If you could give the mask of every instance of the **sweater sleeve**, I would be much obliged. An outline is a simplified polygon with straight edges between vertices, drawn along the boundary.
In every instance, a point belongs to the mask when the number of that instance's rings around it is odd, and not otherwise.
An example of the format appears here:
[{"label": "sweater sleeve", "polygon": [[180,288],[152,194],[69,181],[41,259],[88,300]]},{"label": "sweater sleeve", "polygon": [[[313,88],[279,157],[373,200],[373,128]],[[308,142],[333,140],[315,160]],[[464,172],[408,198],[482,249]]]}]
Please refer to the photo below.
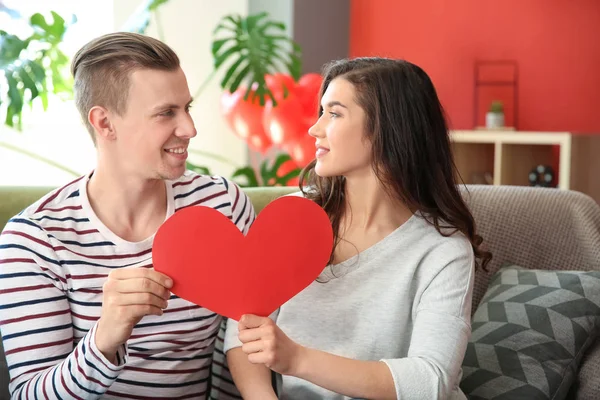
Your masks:
[{"label": "sweater sleeve", "polygon": [[469,241],[451,241],[448,246],[439,248],[437,254],[431,259],[437,261],[438,265],[426,265],[422,267],[436,270],[432,278],[425,282],[425,287],[416,306],[415,316],[410,345],[407,357],[398,359],[384,359],[392,374],[398,399],[445,399],[452,398],[452,393],[457,387],[461,374],[461,366],[471,332],[470,317],[472,294],[474,278],[474,255]]},{"label": "sweater sleeve", "polygon": [[0,236],[0,327],[10,378],[9,390],[13,398],[95,399],[103,395],[117,378],[125,363],[126,351],[124,346],[117,352],[118,366],[111,364],[97,349],[94,338],[96,325],[76,344],[74,339],[72,315],[67,295],[66,278],[59,259],[50,242],[47,234],[32,220],[18,216],[9,222]]}]

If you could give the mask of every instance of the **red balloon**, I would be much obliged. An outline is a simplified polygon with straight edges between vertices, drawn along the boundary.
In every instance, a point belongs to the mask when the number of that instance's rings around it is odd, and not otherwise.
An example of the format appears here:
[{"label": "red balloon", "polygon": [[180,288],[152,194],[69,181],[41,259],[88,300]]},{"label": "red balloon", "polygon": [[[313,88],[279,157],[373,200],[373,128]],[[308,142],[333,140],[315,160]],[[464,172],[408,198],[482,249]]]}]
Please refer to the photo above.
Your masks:
[{"label": "red balloon", "polygon": [[323,79],[322,75],[315,73],[308,73],[301,77],[296,87],[296,92],[302,104],[305,118],[313,125],[318,117],[319,103],[319,94]]},{"label": "red balloon", "polygon": [[265,74],[265,81],[267,86],[272,93],[276,100],[278,102],[284,98],[284,90],[287,90],[288,94],[295,92],[296,87],[296,83],[294,79],[290,75],[281,73],[277,73],[273,74]]},{"label": "red balloon", "polygon": [[315,139],[307,134],[302,136],[295,140],[285,143],[285,149],[289,154],[292,159],[299,167],[303,168],[307,165],[314,160],[315,156],[316,149],[315,144]]},{"label": "red balloon", "polygon": [[289,161],[284,162],[279,168],[277,172],[277,177],[282,177],[291,172],[297,168],[298,168],[297,164],[292,160],[287,160]]},{"label": "red balloon", "polygon": [[246,141],[249,147],[256,151],[264,153],[272,144],[263,126],[263,114],[264,108],[260,105],[259,98],[251,91],[247,100],[243,100],[246,88],[241,87],[233,93],[224,92],[221,98],[221,110],[228,124],[237,136]]},{"label": "red balloon", "polygon": [[265,135],[261,134],[251,134],[246,142],[250,148],[254,150],[264,154],[272,145],[272,143],[269,138]]},{"label": "red balloon", "polygon": [[300,183],[300,177],[298,176],[289,180],[288,181],[286,186],[290,187],[295,186],[293,187],[298,187]]},{"label": "red balloon", "polygon": [[273,102],[269,100],[266,103],[263,116],[263,125],[271,141],[275,144],[282,145],[299,137],[307,134],[308,128],[303,118],[302,106],[298,98],[295,94],[291,93],[284,99],[278,100],[277,105],[273,107]]}]

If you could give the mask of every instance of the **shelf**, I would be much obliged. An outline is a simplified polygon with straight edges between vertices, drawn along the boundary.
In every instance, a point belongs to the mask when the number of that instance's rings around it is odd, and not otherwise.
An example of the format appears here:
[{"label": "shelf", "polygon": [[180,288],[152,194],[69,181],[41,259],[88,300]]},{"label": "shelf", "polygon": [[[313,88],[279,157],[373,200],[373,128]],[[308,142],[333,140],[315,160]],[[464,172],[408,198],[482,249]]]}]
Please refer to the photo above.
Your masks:
[{"label": "shelf", "polygon": [[485,181],[484,174],[490,174],[494,177],[494,144],[482,143],[473,143],[453,142],[452,144],[455,161],[460,178],[467,184],[480,184]]},{"label": "shelf", "polygon": [[[529,173],[539,165],[547,165],[552,166],[554,162],[553,146],[541,144],[507,144],[503,143],[501,152],[502,156],[500,179],[500,184],[505,185],[516,185],[529,186]],[[555,180],[559,179],[556,176]]]},{"label": "shelf", "polygon": [[589,195],[600,203],[600,140],[600,134],[576,135],[569,132],[542,132],[495,130],[457,130],[449,132],[456,165],[459,173],[465,183],[484,183],[482,177],[486,173],[491,176],[492,185],[512,185],[529,186],[528,174],[538,165],[559,166],[555,172],[555,182],[560,189],[580,191]]}]

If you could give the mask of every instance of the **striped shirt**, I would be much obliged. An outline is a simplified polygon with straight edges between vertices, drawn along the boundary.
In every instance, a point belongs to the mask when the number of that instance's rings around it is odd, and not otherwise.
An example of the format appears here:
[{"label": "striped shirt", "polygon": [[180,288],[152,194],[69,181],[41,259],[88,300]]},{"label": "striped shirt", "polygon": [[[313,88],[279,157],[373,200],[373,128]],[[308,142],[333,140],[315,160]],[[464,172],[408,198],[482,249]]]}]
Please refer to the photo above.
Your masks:
[{"label": "striped shirt", "polygon": [[[152,237],[137,243],[125,241],[114,234],[100,221],[91,208],[86,189],[90,173],[48,194],[9,221],[0,236],[0,328],[10,376],[9,388],[13,398],[33,399],[44,398],[67,399],[173,399],[206,398],[211,384],[211,368],[217,335],[223,324],[221,316],[171,294],[163,316],[145,316],[134,328],[130,339],[117,354],[117,366],[110,363],[97,348],[93,339],[101,311],[103,283],[112,269],[152,267]],[[201,176],[189,171],[176,181],[166,181],[168,203],[167,217],[185,207],[199,205],[211,207],[224,213],[245,235],[256,216],[249,198],[233,183],[221,177]],[[232,385],[223,392],[213,384],[214,397],[227,398],[227,393],[236,391]],[[225,369],[217,381],[232,382]],[[221,352],[217,362],[220,369],[223,361]]]}]

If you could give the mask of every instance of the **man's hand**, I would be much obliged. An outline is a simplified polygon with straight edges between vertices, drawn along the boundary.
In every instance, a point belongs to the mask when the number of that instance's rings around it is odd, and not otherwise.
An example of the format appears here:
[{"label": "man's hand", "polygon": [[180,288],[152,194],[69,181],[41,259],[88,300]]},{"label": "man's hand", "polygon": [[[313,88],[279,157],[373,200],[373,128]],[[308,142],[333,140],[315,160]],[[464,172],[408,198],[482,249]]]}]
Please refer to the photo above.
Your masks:
[{"label": "man's hand", "polygon": [[242,350],[248,357],[249,362],[256,364],[263,364],[275,372],[286,375],[291,375],[295,374],[301,361],[302,351],[304,348],[288,338],[274,322],[269,317],[261,317],[254,315],[243,315],[238,324],[239,336],[239,340],[243,343]]},{"label": "man's hand", "polygon": [[107,280],[103,286],[103,295],[101,315],[98,324],[95,337],[96,346],[108,360],[115,363],[117,349],[130,338],[134,326],[146,315],[162,315],[170,295],[169,289],[172,285],[172,279],[152,269],[140,268],[134,269],[117,269],[110,272]]}]

